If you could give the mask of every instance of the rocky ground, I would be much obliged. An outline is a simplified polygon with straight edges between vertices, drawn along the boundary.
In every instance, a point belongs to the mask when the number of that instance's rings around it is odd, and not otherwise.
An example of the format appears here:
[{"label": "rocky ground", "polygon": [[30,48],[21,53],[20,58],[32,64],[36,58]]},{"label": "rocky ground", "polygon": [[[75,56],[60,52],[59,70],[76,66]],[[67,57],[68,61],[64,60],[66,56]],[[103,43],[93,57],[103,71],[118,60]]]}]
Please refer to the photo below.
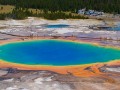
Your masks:
[{"label": "rocky ground", "polygon": [[[73,75],[69,73],[65,75],[49,71],[40,71],[24,70],[20,70],[13,68],[1,68],[0,71],[0,90],[120,90],[120,67],[118,66],[104,66],[98,69],[105,74],[103,75],[101,75],[97,76],[97,75],[93,77],[79,77],[73,76]],[[92,71],[89,66],[86,70],[91,70],[92,73]]]},{"label": "rocky ground", "polygon": [[[8,20],[0,21],[0,34],[7,34],[19,36],[50,36],[75,36],[79,38],[81,37],[98,38],[103,38],[107,39],[120,40],[120,32],[118,29],[117,31],[113,30],[99,29],[95,30],[92,28],[89,27],[95,27],[114,26],[119,26],[119,21],[108,21],[92,19],[80,19],[72,20],[74,19],[64,20],[56,20],[54,21],[42,19],[36,18],[27,18],[29,19],[21,20]],[[69,27],[63,28],[48,28],[44,26],[49,25],[57,25],[55,24],[60,24],[69,25]],[[5,38],[0,36],[0,39],[7,39]]]},{"label": "rocky ground", "polygon": [[[57,73],[50,71],[41,71],[23,70],[19,70],[15,68],[1,68],[0,71],[0,90],[120,90],[120,66],[111,66],[105,65],[101,67],[100,66],[99,71],[103,73],[102,75],[98,75],[89,77],[77,77],[69,73],[65,75]],[[60,21],[64,24],[73,23],[70,25],[76,26],[76,25],[80,26],[75,28],[76,32],[75,35],[81,35],[79,36],[84,37],[88,36],[88,38],[81,38],[84,40],[89,41],[94,38],[98,38],[98,36],[109,36],[111,37],[118,38],[120,34],[118,32],[100,31],[93,31],[93,30],[89,32],[88,26],[90,25],[97,24],[101,24],[101,22],[95,21],[92,22],[91,19],[89,22],[85,20],[84,21],[82,20],[77,22],[75,21],[71,21],[67,20],[69,21]],[[13,33],[21,34],[24,35],[22,34],[28,31],[25,31],[29,29],[31,30],[29,26],[30,26],[28,22],[32,22],[28,20],[29,21],[23,22],[25,21],[17,22],[11,19],[11,22],[7,21],[1,21],[0,24],[0,31],[7,31],[7,33],[10,29],[10,32],[6,34],[2,33],[0,33],[0,39],[1,43],[7,40],[15,39],[15,38],[24,40],[22,39],[24,38],[20,37],[11,35],[7,35]],[[98,42],[104,45],[120,46],[120,41],[108,40],[96,40],[92,42]],[[66,33],[64,29],[60,30],[51,30],[49,34],[51,35],[54,31],[54,33],[56,36],[58,32],[58,35],[68,35],[68,33],[67,31]],[[49,21],[42,20],[39,22],[40,20],[37,21],[32,23],[32,25],[36,24],[36,22],[38,26],[42,24],[56,23],[57,22],[53,22],[45,23]],[[45,29],[41,29],[38,28],[39,34],[44,33],[45,31]],[[95,73],[91,68],[92,67],[88,67],[84,70],[89,70],[90,72]],[[73,30],[72,32],[70,31],[74,29],[72,27],[69,31],[73,34]],[[30,31],[30,33],[36,32],[35,29],[34,31]],[[86,25],[86,23],[88,24],[87,27],[83,25]],[[24,29],[23,31],[23,27],[24,25]],[[89,40],[85,40],[88,39],[89,37]],[[8,24],[5,23],[8,22]],[[42,32],[41,30],[42,30],[44,31]],[[21,27],[22,24],[22,29]]]}]

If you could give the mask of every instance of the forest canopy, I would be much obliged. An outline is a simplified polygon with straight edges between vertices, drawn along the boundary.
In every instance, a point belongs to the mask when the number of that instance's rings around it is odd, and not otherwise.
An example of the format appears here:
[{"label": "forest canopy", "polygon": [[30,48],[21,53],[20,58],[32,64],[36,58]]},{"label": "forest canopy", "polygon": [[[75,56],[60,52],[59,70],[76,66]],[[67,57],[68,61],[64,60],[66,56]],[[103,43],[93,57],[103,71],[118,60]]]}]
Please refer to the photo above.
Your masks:
[{"label": "forest canopy", "polygon": [[111,13],[115,12],[116,13],[120,13],[120,0],[0,0],[0,4],[5,5],[15,5],[16,7],[31,8],[46,10],[53,11],[53,12],[56,11],[68,11],[77,12],[77,10],[84,8],[97,10]]},{"label": "forest canopy", "polygon": [[[33,16],[42,17],[48,19],[64,19],[73,18],[77,19],[76,18],[80,19],[81,18],[83,19],[88,18],[83,16],[78,15],[78,16],[71,14],[67,14],[64,12],[77,13],[79,9],[83,9],[83,8],[96,10],[99,11],[108,12],[106,13],[120,14],[120,0],[0,0],[0,4],[3,5],[10,5],[15,6],[15,7],[12,12],[13,13],[6,13],[8,14],[4,13],[0,14],[0,19],[4,19],[6,16],[14,19],[24,19],[29,16]],[[30,9],[31,8],[35,9],[37,10],[35,11],[40,10],[44,13],[34,13],[28,9]]]}]

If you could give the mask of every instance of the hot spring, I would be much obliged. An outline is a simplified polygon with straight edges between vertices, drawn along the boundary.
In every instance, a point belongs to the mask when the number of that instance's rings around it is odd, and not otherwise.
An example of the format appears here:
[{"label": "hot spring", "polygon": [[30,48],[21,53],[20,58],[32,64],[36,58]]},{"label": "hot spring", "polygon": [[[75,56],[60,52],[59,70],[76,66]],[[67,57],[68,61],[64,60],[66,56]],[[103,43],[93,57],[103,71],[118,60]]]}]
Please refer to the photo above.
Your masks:
[{"label": "hot spring", "polygon": [[21,42],[11,43],[3,45],[0,46],[0,59],[5,61],[14,63],[30,65],[48,65],[61,66],[74,65],[89,64],[103,62],[107,62],[112,60],[116,60],[120,59],[120,50],[109,48],[99,46],[91,45],[93,44],[80,43],[67,41],[55,40],[35,40],[37,41],[33,41]]},{"label": "hot spring", "polygon": [[116,26],[118,27],[111,27],[106,29],[106,30],[113,31],[120,31],[120,26]]},{"label": "hot spring", "polygon": [[70,26],[66,24],[55,24],[53,25],[45,25],[45,28],[65,28]]}]

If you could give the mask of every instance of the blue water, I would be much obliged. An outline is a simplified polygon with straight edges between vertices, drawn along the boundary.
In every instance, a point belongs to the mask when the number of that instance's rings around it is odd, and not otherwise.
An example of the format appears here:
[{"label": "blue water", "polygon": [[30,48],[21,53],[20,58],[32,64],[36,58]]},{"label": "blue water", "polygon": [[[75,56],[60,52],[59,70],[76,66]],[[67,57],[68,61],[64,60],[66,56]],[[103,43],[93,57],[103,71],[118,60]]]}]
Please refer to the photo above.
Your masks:
[{"label": "blue water", "polygon": [[47,25],[44,27],[49,28],[64,28],[69,27],[69,25],[63,24],[57,24],[53,25]]},{"label": "blue water", "polygon": [[111,60],[120,59],[120,50],[118,50],[107,48],[100,47],[89,44],[85,44],[72,42],[68,42],[55,40],[43,40],[39,41],[35,41],[25,42],[13,43],[0,46],[0,59],[5,60],[9,62],[11,62],[23,64],[40,65],[53,65],[57,66],[72,65],[87,64],[101,62],[106,62]]},{"label": "blue water", "polygon": [[118,27],[107,28],[107,30],[119,31],[120,31],[120,26],[116,26]]}]

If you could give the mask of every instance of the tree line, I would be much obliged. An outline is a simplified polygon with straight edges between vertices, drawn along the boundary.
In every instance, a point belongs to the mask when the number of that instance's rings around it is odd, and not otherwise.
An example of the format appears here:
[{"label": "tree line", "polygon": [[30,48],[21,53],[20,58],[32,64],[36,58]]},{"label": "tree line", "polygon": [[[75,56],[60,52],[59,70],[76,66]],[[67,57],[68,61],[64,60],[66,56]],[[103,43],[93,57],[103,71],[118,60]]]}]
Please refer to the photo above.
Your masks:
[{"label": "tree line", "polygon": [[76,11],[82,8],[92,9],[97,10],[101,10],[105,12],[114,13],[112,12],[116,13],[120,13],[120,0],[0,0],[0,4],[7,5],[15,5],[16,7],[31,8],[40,9],[54,12],[57,11],[65,11],[78,12]]},{"label": "tree line", "polygon": [[[5,13],[0,14],[0,19],[3,18],[10,17],[16,19],[24,19],[28,16],[33,16],[42,17],[48,19],[62,19],[66,18],[64,19],[73,18],[82,18],[84,19],[88,17],[77,15],[79,16],[77,16],[70,14],[62,13],[65,12],[77,13],[79,9],[85,8],[88,9],[92,9],[105,12],[117,14],[120,14],[120,0],[0,0],[0,4],[5,5],[14,5],[15,7],[15,9],[11,12],[13,13],[9,13],[5,14]],[[31,11],[27,9],[32,8],[37,10],[41,10],[44,12],[42,13],[34,13]]]},{"label": "tree line", "polygon": [[72,13],[61,12],[55,11],[57,12],[43,11],[42,13],[40,12],[38,13],[36,8],[36,13],[33,13],[32,10],[30,12],[29,8],[27,8],[15,7],[12,11],[11,13],[1,13],[0,16],[0,20],[4,20],[9,18],[14,19],[21,20],[22,19],[26,19],[28,17],[39,17],[51,20],[64,19],[87,19],[89,18],[85,16],[70,14]]}]

